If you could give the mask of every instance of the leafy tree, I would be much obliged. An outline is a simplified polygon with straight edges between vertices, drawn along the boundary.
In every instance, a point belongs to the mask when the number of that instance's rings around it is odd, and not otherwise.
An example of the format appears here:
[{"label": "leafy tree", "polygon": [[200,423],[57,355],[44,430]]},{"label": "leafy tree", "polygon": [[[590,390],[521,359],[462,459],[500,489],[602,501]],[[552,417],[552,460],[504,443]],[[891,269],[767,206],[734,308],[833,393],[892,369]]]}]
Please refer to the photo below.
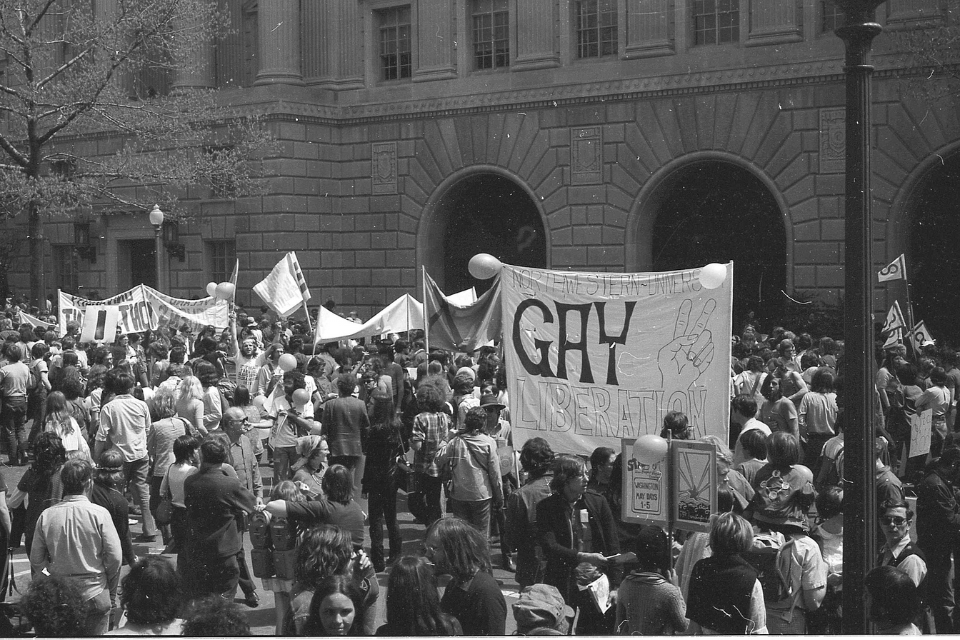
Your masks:
[{"label": "leafy tree", "polygon": [[271,150],[272,140],[256,116],[240,114],[219,103],[216,91],[189,86],[209,63],[212,43],[226,34],[229,17],[210,0],[0,0],[0,209],[6,217],[26,215],[29,240],[31,300],[37,302],[42,295],[44,224],[47,218],[93,211],[104,213],[149,209],[154,204],[177,216],[184,212],[178,200],[192,187],[214,189],[218,197],[238,197],[259,191],[260,158]]}]

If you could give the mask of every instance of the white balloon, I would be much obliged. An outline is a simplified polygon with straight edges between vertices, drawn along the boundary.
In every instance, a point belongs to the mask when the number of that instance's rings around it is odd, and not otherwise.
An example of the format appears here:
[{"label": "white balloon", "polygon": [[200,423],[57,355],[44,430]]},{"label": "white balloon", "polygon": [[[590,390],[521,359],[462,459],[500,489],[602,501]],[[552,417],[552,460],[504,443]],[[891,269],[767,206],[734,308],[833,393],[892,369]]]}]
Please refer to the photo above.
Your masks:
[{"label": "white balloon", "polygon": [[216,297],[222,300],[228,300],[232,299],[235,292],[235,286],[230,282],[223,282],[215,286],[215,293]]},{"label": "white balloon", "polygon": [[717,263],[710,263],[701,268],[699,276],[699,280],[702,286],[707,289],[715,289],[722,285],[727,276],[727,269],[726,265]]},{"label": "white balloon", "polygon": [[475,278],[483,280],[489,279],[498,274],[502,267],[502,263],[496,257],[486,253],[480,253],[473,256],[468,263],[468,270]]},{"label": "white balloon", "polygon": [[216,294],[217,283],[213,282],[209,282],[206,286],[206,293],[213,298]]},{"label": "white balloon", "polygon": [[646,434],[636,439],[633,445],[632,453],[634,458],[643,464],[651,466],[661,461],[666,457],[669,446],[667,440],[655,434]]}]

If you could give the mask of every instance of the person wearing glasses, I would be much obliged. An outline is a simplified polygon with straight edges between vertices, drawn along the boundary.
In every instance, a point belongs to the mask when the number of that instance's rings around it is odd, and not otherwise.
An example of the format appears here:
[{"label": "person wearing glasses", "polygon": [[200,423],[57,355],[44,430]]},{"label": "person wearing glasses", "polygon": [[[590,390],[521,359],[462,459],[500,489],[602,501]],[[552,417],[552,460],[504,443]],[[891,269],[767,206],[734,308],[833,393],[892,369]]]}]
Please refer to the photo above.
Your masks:
[{"label": "person wearing glasses", "polygon": [[[254,454],[254,445],[246,433],[249,423],[246,413],[240,407],[231,407],[224,412],[219,428],[210,432],[207,439],[216,438],[222,443],[227,455],[227,463],[233,467],[242,486],[254,495],[257,507],[263,504],[263,487],[258,464]],[[246,606],[255,607],[259,606],[259,597],[245,558],[245,553],[242,547],[237,554],[239,573],[239,585],[244,594]],[[241,537],[246,528],[246,519],[236,518],[238,533]]]},{"label": "person wearing glasses", "polygon": [[918,588],[923,582],[927,573],[927,567],[926,558],[922,550],[912,542],[909,534],[915,513],[908,506],[906,502],[900,501],[887,501],[882,506],[879,518],[880,524],[885,540],[879,551],[878,566],[893,566],[902,570],[908,574]]}]

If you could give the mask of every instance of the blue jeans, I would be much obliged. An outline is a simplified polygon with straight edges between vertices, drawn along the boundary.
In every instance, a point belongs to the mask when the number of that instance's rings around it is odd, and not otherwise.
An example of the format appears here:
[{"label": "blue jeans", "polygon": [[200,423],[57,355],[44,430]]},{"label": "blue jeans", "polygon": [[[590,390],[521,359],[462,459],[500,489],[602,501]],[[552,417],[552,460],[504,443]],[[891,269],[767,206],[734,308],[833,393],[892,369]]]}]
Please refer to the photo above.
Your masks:
[{"label": "blue jeans", "polygon": [[463,501],[455,499],[451,499],[451,509],[454,515],[468,522],[481,532],[484,537],[488,537],[490,525],[492,499],[488,499],[476,501]]},{"label": "blue jeans", "polygon": [[111,601],[109,589],[104,588],[100,593],[89,600],[85,604],[85,616],[83,624],[85,635],[95,637],[103,636],[109,629],[111,606]]},{"label": "blue jeans", "polygon": [[153,536],[157,535],[157,528],[152,514],[150,510],[150,492],[147,480],[149,468],[149,459],[145,457],[139,460],[123,463],[123,469],[124,475],[136,504],[140,506],[143,520],[142,535]]},{"label": "blue jeans", "polygon": [[14,397],[4,397],[2,410],[0,410],[0,422],[3,428],[3,432],[8,444],[9,461],[11,465],[17,464],[27,459],[27,439],[25,429],[25,424],[27,409],[27,399],[21,395]]},{"label": "blue jeans", "polygon": [[292,475],[290,471],[291,466],[300,458],[295,446],[285,446],[283,447],[273,447],[274,471],[274,486],[285,480],[291,479]]}]

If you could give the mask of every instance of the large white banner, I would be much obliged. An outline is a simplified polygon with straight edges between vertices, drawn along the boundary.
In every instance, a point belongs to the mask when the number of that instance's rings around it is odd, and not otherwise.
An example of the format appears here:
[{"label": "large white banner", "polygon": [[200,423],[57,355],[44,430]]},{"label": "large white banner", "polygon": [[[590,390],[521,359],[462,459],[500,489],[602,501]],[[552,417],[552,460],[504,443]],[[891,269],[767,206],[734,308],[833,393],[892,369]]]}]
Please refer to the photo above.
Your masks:
[{"label": "large white banner", "polygon": [[732,326],[732,298],[733,262],[726,265],[727,276],[716,288],[706,289],[701,282],[700,269],[667,272],[622,274],[555,271],[504,265],[501,275],[503,303],[503,341],[515,444],[519,448],[529,437],[544,437],[556,452],[590,455],[597,446],[608,446],[619,452],[621,439],[661,433],[663,417],[672,410],[686,413],[697,437],[712,433],[726,441],[729,421],[729,386]]},{"label": "large white banner", "polygon": [[194,333],[209,325],[221,330],[229,326],[229,307],[228,302],[211,297],[198,300],[189,300],[173,298],[144,285],[140,285],[108,299],[94,301],[59,291],[59,331],[61,335],[66,334],[66,324],[73,320],[83,327],[85,312],[88,307],[109,308],[115,309],[117,317],[116,331],[119,335],[142,332],[171,324],[178,327],[188,325]]}]

